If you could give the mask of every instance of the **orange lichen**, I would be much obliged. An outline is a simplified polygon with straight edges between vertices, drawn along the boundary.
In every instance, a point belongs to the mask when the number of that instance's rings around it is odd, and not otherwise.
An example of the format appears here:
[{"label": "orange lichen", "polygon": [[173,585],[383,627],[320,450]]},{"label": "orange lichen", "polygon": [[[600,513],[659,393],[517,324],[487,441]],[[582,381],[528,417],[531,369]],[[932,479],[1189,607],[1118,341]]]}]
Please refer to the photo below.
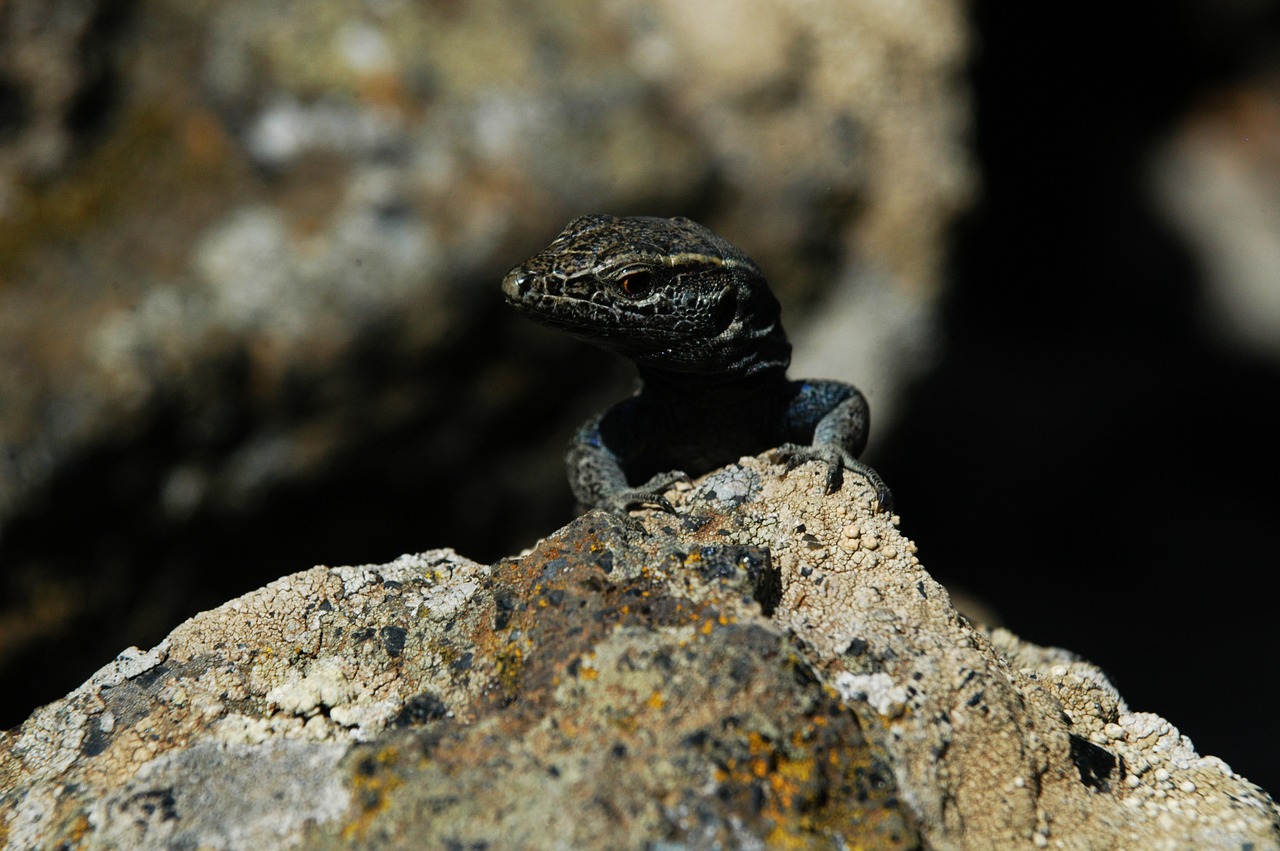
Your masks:
[{"label": "orange lichen", "polygon": [[390,806],[389,793],[404,783],[393,770],[399,760],[398,748],[391,746],[382,749],[359,762],[355,773],[351,779],[352,799],[359,812],[342,830],[343,839],[348,841],[363,838],[374,820]]},{"label": "orange lichen", "polygon": [[495,657],[495,671],[503,691],[509,696],[514,696],[519,690],[520,682],[524,669],[524,652],[518,645],[510,644]]},{"label": "orange lichen", "polygon": [[745,795],[753,800],[767,847],[806,849],[834,830],[846,836],[851,821],[864,818],[856,790],[861,786],[860,773],[867,768],[869,757],[858,741],[833,741],[819,732],[831,722],[825,713],[807,717],[799,728],[791,730],[781,743],[758,731],[750,730],[745,733],[745,758],[726,757],[711,771],[715,782],[723,787],[722,794],[732,797]]}]

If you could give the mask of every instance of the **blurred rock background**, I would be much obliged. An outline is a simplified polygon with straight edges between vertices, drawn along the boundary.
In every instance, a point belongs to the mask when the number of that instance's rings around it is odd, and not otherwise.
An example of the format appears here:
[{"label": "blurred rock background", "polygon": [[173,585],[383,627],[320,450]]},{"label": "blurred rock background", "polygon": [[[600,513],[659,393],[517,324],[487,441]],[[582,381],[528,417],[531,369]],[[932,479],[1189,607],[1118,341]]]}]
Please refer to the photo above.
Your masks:
[{"label": "blurred rock background", "polygon": [[[312,563],[369,563],[440,545],[484,561],[518,549],[572,516],[560,453],[577,422],[629,391],[629,367],[504,313],[497,290],[502,275],[584,211],[691,215],[743,246],[771,275],[797,346],[796,373],[852,379],[869,394],[876,417],[871,458],[894,488],[905,525],[934,575],[987,601],[1025,639],[1072,648],[1106,668],[1135,705],[1165,714],[1207,752],[1275,791],[1280,740],[1269,718],[1278,673],[1269,577],[1277,565],[1279,332],[1275,318],[1280,158],[1276,129],[1280,19],[1271,3],[1189,3],[1132,21],[953,0],[715,0],[705,3],[551,0],[339,0],[270,3],[157,0],[10,0],[0,8],[0,585],[0,727],[64,693],[126,645],[151,646],[184,617]],[[995,529],[1025,541],[1025,564],[987,562],[981,541]],[[1122,541],[1094,533],[1116,523],[1131,531]]]}]

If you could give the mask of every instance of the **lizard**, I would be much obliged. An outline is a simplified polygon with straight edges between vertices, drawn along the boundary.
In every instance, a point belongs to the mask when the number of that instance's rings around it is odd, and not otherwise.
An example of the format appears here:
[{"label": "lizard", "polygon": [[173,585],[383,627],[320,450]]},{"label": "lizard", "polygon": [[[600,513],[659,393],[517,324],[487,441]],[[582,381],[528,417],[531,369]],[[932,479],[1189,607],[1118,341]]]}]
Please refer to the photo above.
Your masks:
[{"label": "lizard", "polygon": [[507,303],[532,320],[631,359],[639,371],[638,392],[588,420],[574,435],[565,459],[570,486],[580,505],[620,513],[645,506],[675,512],[664,491],[677,482],[773,447],[788,471],[811,459],[826,463],[826,491],[839,489],[845,469],[865,478],[874,489],[878,509],[892,511],[892,494],[875,470],[858,459],[867,442],[870,409],[861,391],[839,380],[788,380],[791,348],[780,320],[781,308],[759,267],[735,245],[688,218],[624,217],[599,214],[577,217],[544,249],[509,271],[501,286]]}]

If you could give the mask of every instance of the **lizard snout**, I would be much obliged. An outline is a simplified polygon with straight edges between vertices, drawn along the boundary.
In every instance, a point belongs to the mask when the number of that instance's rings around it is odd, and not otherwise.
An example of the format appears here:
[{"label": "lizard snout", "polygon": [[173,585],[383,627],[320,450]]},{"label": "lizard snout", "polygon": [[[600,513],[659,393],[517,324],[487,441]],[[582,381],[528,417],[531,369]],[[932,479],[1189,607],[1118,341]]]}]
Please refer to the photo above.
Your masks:
[{"label": "lizard snout", "polygon": [[533,272],[517,267],[509,272],[502,282],[502,292],[510,299],[520,301],[530,290],[537,277]]}]

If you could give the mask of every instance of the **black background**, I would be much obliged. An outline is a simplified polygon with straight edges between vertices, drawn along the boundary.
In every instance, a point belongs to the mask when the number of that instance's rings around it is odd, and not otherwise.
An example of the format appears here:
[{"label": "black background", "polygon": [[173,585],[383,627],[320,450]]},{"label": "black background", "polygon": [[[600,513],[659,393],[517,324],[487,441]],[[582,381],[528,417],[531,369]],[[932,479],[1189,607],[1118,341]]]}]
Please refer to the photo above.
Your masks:
[{"label": "black background", "polygon": [[[976,140],[985,198],[959,232],[943,359],[912,394],[905,415],[875,460],[894,489],[905,532],[918,540],[922,562],[945,584],[963,588],[991,604],[1011,629],[1028,640],[1074,650],[1107,670],[1133,710],[1156,712],[1178,726],[1202,754],[1214,754],[1269,791],[1280,788],[1280,734],[1274,721],[1280,654],[1277,639],[1277,521],[1280,517],[1280,369],[1214,339],[1201,314],[1201,272],[1195,259],[1155,212],[1150,189],[1150,157],[1193,105],[1280,60],[1275,3],[1249,14],[1171,4],[1158,13],[1122,18],[1102,5],[1071,6],[1069,14],[1050,15],[1030,4],[986,2],[975,7],[980,42],[972,71],[977,105]],[[988,535],[998,520],[1000,551]]]}]

